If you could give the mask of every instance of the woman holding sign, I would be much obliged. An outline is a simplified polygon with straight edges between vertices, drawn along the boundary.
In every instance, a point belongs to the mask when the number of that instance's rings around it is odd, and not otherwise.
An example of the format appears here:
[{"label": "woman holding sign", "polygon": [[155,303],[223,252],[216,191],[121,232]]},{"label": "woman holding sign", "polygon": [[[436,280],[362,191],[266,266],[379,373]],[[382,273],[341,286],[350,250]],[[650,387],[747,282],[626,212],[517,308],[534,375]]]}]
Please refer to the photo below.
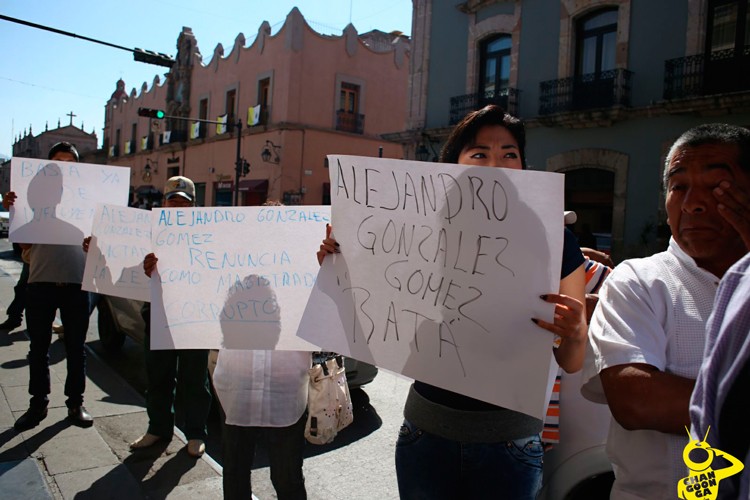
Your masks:
[{"label": "woman holding sign", "polygon": [[[404,410],[405,420],[400,431],[396,449],[396,466],[400,496],[404,499],[492,498],[535,499],[541,485],[543,448],[540,438],[543,422],[534,417],[421,382],[416,380],[409,392]],[[497,106],[491,105],[466,116],[455,128],[441,152],[440,162],[514,169],[525,169],[525,129],[523,123]],[[559,365],[568,373],[581,370],[587,339],[584,293],[585,274],[583,257],[573,234],[566,228],[559,293],[544,294],[539,299],[555,304],[554,321],[550,323],[536,318],[529,318],[537,325],[555,335],[554,354]],[[327,254],[339,252],[339,245],[330,235],[330,226],[317,254],[320,263]]]}]

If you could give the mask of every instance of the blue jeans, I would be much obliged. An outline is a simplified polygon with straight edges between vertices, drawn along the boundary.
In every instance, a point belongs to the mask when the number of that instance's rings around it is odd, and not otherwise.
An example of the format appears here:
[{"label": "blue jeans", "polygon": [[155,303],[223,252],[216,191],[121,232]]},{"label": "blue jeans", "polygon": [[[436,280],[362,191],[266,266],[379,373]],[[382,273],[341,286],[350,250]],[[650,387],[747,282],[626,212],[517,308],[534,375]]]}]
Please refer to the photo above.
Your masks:
[{"label": "blue jeans", "polygon": [[31,283],[27,287],[26,319],[28,335],[30,339],[29,361],[30,371],[29,393],[32,407],[47,407],[50,390],[49,351],[52,334],[51,328],[58,308],[65,329],[64,342],[66,352],[67,370],[64,393],[67,397],[66,404],[67,408],[74,408],[82,405],[86,379],[85,342],[89,324],[88,303],[88,292],[81,290],[80,285],[67,284],[60,286],[52,283],[46,284]]},{"label": "blue jeans", "polygon": [[470,443],[449,440],[421,430],[408,421],[404,421],[396,446],[396,468],[400,498],[404,500],[428,499],[432,500],[464,498],[479,499],[535,499],[541,486],[543,449],[539,435],[505,442],[489,443]]}]

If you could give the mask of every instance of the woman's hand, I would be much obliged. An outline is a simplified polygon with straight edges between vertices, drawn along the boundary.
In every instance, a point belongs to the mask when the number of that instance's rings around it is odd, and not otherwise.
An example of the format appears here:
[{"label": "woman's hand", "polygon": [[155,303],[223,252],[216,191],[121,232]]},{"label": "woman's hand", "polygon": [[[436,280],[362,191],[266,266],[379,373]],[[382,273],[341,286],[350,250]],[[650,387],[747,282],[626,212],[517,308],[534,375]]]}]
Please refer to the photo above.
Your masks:
[{"label": "woman's hand", "polygon": [[532,318],[532,321],[539,326],[559,336],[563,341],[576,342],[584,342],[587,338],[587,331],[585,311],[585,305],[580,301],[567,295],[557,294],[546,294],[539,297],[544,301],[556,304],[553,323],[550,323],[540,319]]},{"label": "woman's hand", "polygon": [[332,227],[329,223],[326,226],[326,238],[322,242],[318,251],[316,255],[320,266],[321,265],[326,255],[336,253],[340,253],[339,246],[335,239],[331,237]]},{"label": "woman's hand", "polygon": [[543,295],[542,299],[548,302],[556,304],[553,323],[548,323],[535,320],[536,324],[558,335],[561,340],[559,346],[553,350],[556,361],[567,373],[574,373],[582,368],[585,355],[588,330],[586,320],[585,299],[585,264],[581,264],[576,270],[560,280],[560,293]]},{"label": "woman's hand", "polygon": [[88,253],[89,248],[92,237],[90,236],[87,237],[83,239],[82,248],[84,253]]},{"label": "woman's hand", "polygon": [[158,260],[154,253],[148,253],[144,258],[143,266],[145,274],[150,278],[152,274],[152,272],[156,269],[156,265]]}]

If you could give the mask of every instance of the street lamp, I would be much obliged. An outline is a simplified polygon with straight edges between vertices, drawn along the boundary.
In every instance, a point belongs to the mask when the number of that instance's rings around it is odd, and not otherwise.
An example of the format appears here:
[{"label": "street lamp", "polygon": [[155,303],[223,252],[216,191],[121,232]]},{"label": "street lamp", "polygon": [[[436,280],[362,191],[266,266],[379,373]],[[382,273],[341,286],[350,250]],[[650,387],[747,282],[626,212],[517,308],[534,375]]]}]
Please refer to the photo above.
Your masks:
[{"label": "street lamp", "polygon": [[146,163],[146,164],[144,168],[145,173],[149,175],[149,177],[152,172],[155,174],[159,173],[158,172],[158,164],[156,163],[155,162],[152,168],[151,160],[147,158]]},{"label": "street lamp", "polygon": [[278,164],[280,163],[280,158],[279,151],[281,147],[274,144],[272,141],[266,140],[265,145],[261,153],[261,158],[264,162]]}]

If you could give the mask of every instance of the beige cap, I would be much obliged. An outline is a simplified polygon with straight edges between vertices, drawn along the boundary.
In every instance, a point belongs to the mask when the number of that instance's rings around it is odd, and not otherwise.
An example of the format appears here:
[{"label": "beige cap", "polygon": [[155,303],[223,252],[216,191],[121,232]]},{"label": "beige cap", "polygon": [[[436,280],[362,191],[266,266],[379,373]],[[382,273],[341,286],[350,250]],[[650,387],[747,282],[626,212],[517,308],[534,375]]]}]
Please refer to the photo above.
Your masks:
[{"label": "beige cap", "polygon": [[175,196],[181,196],[187,199],[191,202],[195,200],[195,187],[193,181],[183,176],[175,176],[167,180],[164,193],[165,199],[168,199]]}]

